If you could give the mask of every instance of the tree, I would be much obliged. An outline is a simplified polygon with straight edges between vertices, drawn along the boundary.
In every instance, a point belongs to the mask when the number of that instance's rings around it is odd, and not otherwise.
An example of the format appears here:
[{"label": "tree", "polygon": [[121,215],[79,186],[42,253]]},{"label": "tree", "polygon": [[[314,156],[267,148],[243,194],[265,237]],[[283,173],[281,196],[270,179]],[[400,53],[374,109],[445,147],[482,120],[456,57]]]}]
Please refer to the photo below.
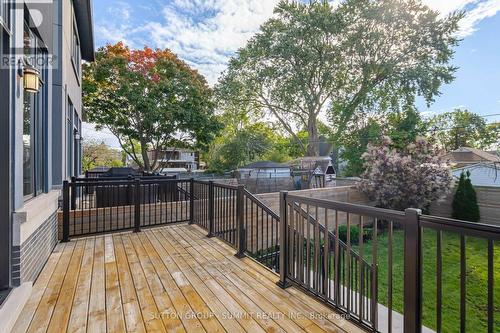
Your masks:
[{"label": "tree", "polygon": [[82,166],[84,171],[86,171],[96,167],[119,167],[123,166],[122,156],[120,151],[113,149],[109,148],[104,142],[100,142],[93,140],[85,141],[84,140],[83,147]]},{"label": "tree", "polygon": [[425,131],[425,127],[418,111],[413,108],[410,108],[401,112],[390,112],[386,117],[372,118],[368,118],[358,124],[349,127],[338,141],[340,146],[343,148],[340,152],[340,158],[348,163],[343,171],[345,176],[360,176],[365,170],[362,155],[368,150],[368,144],[379,144],[383,135],[387,136],[391,139],[393,148],[402,149],[415,141],[417,137],[423,135]]},{"label": "tree", "polygon": [[358,188],[380,207],[401,210],[408,208],[416,208],[427,210],[432,202],[444,199],[449,192],[453,181],[449,167],[442,158],[443,154],[434,147],[431,143],[420,137],[413,143],[409,145],[403,150],[395,150],[389,137],[383,137],[381,145],[368,145],[368,151],[363,156],[366,170],[363,176],[363,180],[358,184]]},{"label": "tree", "polygon": [[231,136],[223,136],[218,139],[212,148],[209,160],[209,169],[216,172],[229,171],[234,170],[246,164],[256,160],[268,157],[270,153],[276,154],[277,152],[272,148],[276,138],[272,129],[268,127],[263,123],[255,123],[239,130]]},{"label": "tree", "polygon": [[477,196],[474,188],[471,182],[470,177],[470,172],[466,171],[461,173],[456,192],[455,193],[452,205],[452,217],[456,219],[473,222],[478,222],[480,219],[480,214],[479,207],[477,201]]},{"label": "tree", "polygon": [[[214,115],[211,90],[203,77],[181,60],[169,50],[153,50],[146,47],[142,50],[131,50],[121,43],[100,48],[96,55],[96,62],[84,65],[83,89],[84,93],[85,115],[88,120],[97,124],[98,128],[106,127],[117,137],[124,151],[145,171],[152,171],[159,167],[154,153],[151,159],[147,152],[161,150],[170,146],[176,147],[185,146],[205,147],[214,137],[219,127]],[[139,152],[134,148],[139,144]]]},{"label": "tree", "polygon": [[382,136],[382,129],[380,123],[372,119],[370,119],[366,125],[358,130],[348,131],[349,133],[342,142],[342,149],[340,152],[340,158],[348,163],[343,171],[343,175],[347,177],[359,176],[364,172],[365,168],[364,162],[362,156],[367,151],[369,143],[373,144],[379,142]]},{"label": "tree", "polygon": [[[230,62],[217,87],[228,103],[246,105],[251,109],[268,114],[278,121],[281,126],[301,144],[302,150],[310,156],[318,155],[318,116],[328,108],[335,138],[346,129],[349,123],[369,109],[396,109],[413,105],[416,95],[421,95],[429,104],[438,93],[442,84],[452,81],[455,70],[449,63],[453,55],[453,47],[459,43],[455,33],[462,13],[455,13],[443,18],[416,0],[347,0],[334,7],[327,1],[310,1],[309,5],[293,1],[281,1],[275,10],[275,17],[263,24],[259,32]],[[309,144],[303,143],[296,133],[304,129],[308,132]]]},{"label": "tree", "polygon": [[477,114],[471,112],[466,109],[456,109],[453,111],[440,114],[433,117],[428,121],[428,127],[430,127],[430,137],[433,138],[448,151],[459,149],[461,147],[468,147],[482,149],[488,149],[495,144],[499,145],[500,127],[495,124],[488,124],[485,119]]}]

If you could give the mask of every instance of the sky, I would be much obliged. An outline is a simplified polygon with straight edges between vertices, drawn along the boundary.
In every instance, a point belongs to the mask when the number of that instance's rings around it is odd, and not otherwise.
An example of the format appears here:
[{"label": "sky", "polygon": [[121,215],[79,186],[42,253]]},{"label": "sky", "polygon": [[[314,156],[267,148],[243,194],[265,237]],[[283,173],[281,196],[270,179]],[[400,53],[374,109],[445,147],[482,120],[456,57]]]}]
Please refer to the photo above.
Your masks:
[{"label": "sky", "polygon": [[[206,77],[210,84],[215,84],[220,74],[226,67],[228,61],[238,48],[245,46],[246,41],[258,31],[260,25],[273,15],[273,8],[279,0],[93,0],[96,48],[111,43],[122,41],[132,48],[141,48],[146,45],[155,48],[169,48],[190,65]],[[487,116],[500,113],[500,0],[422,0],[425,4],[445,15],[457,10],[466,10],[466,16],[461,23],[460,37],[464,38],[457,48],[453,64],[459,68],[454,82],[441,88],[442,93],[430,107],[421,102],[416,103],[421,113],[428,116],[452,110],[456,108],[466,108],[485,117],[489,123],[500,121],[500,116]],[[84,136],[101,140],[112,146],[119,147],[118,143],[110,133],[97,133],[89,123],[84,127]]]}]

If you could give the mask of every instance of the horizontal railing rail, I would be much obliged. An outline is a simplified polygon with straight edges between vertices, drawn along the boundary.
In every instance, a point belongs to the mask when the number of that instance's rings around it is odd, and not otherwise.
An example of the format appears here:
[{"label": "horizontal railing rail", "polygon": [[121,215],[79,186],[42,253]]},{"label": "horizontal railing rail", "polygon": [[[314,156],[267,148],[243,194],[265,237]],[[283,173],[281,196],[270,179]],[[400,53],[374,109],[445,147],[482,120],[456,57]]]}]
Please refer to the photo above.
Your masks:
[{"label": "horizontal railing rail", "polygon": [[[500,240],[500,227],[425,215],[413,208],[403,212],[302,196],[281,192],[279,215],[263,201],[243,187],[201,180],[143,177],[131,179],[77,179],[63,184],[63,240],[67,241],[72,237],[130,229],[139,232],[143,227],[182,222],[194,223],[207,230],[208,236],[220,238],[235,248],[237,257],[248,256],[280,274],[279,285],[284,288],[294,284],[324,303],[349,316],[353,321],[369,331],[392,332],[402,327],[404,332],[420,332],[424,324],[437,332],[457,331],[464,332],[479,323],[488,332],[494,332],[498,325],[496,291],[495,251]],[[484,258],[484,278],[474,277],[474,283],[485,285],[478,302],[471,295],[478,288],[469,288],[470,272],[479,264],[468,258]],[[446,320],[450,306],[444,304],[448,297],[457,303],[456,321]],[[444,270],[454,265],[460,269],[451,282]],[[428,284],[431,279],[431,286],[426,285],[428,297],[425,304],[423,298],[424,280]],[[433,316],[423,317],[424,304],[427,314],[433,311]],[[446,295],[452,289],[454,294]]]},{"label": "horizontal railing rail", "polygon": [[[495,246],[495,241],[500,241],[500,226],[468,222],[433,216],[423,215],[419,217],[418,225],[422,232],[429,234],[429,230],[435,234],[436,251],[435,256],[436,265],[435,288],[436,300],[435,304],[436,332],[444,332],[443,311],[446,294],[445,285],[446,277],[444,273],[447,269],[444,262],[450,259],[443,253],[445,245],[445,238],[450,238],[454,236],[458,239],[459,264],[459,281],[458,286],[459,294],[458,298],[459,306],[459,324],[457,328],[461,333],[474,329],[479,329],[477,323],[471,324],[467,322],[472,312],[467,310],[474,306],[482,312],[485,320],[483,322],[484,326],[489,333],[498,331],[500,324],[499,304],[494,302],[494,294],[500,292],[498,288],[494,290],[499,281],[495,279],[495,270],[494,266],[495,258],[495,249],[500,250],[500,246]],[[481,246],[482,252],[473,251],[475,255],[481,254],[486,260],[486,279],[484,287],[485,292],[481,292],[481,296],[486,295],[486,301],[482,301],[483,305],[479,304],[473,304],[471,300],[477,296],[477,291],[468,292],[469,284],[470,270],[480,263],[474,261],[468,265],[468,242],[472,243],[472,249]],[[425,263],[420,262],[419,274]],[[470,288],[476,290],[477,286]],[[422,235],[419,242],[422,243]],[[480,284],[480,280],[475,282]]]},{"label": "horizontal railing rail", "polygon": [[63,211],[62,240],[67,241],[72,237],[131,229],[138,231],[142,227],[191,221],[191,212],[192,200],[188,194],[191,190],[192,181],[163,178],[149,179],[143,178],[127,179],[114,180],[79,180],[75,179],[71,182],[65,181],[63,185]]},{"label": "horizontal railing rail", "polygon": [[234,247],[237,245],[236,233],[237,221],[237,203],[238,187],[234,186],[216,183],[211,183],[213,195],[213,222],[211,232],[211,236],[216,236],[226,241]]},{"label": "horizontal railing rail", "polygon": [[[487,332],[494,332],[498,324],[494,294],[495,290],[494,256],[495,242],[500,240],[500,227],[431,216],[422,215],[419,210],[411,209],[401,212],[340,202],[303,197],[282,192],[280,203],[280,248],[285,250],[280,251],[280,286],[285,287],[295,284],[334,308],[347,314],[365,328],[372,331],[389,332],[397,331],[420,332],[425,325],[438,332],[455,331],[464,332],[483,324]],[[472,257],[485,256],[487,276],[480,283],[475,276],[476,283],[484,284],[485,292],[481,292],[475,287],[469,290],[468,278],[471,270],[481,263],[473,262],[468,266],[469,250]],[[433,280],[432,287],[427,286],[426,295],[434,295],[432,299],[426,299],[427,318],[423,318],[423,305],[424,271],[426,281]],[[458,276],[451,279],[445,274],[445,260],[448,267],[459,266]],[[459,311],[452,314],[442,312],[453,308],[449,303],[445,309],[447,297],[455,300]],[[458,321],[446,322],[442,318],[457,315]],[[345,229],[345,242],[341,240],[340,227]],[[434,311],[434,320],[429,320],[429,311]],[[449,247],[451,242],[459,248]],[[456,289],[460,296],[454,298]],[[450,285],[454,286],[451,294]],[[478,317],[478,312],[485,314]]]},{"label": "horizontal railing rail", "polygon": [[244,233],[243,237],[246,242],[242,246],[248,255],[269,268],[279,272],[279,216],[251,193],[245,189],[242,194],[243,198],[243,202],[242,206],[244,210],[242,215]]}]

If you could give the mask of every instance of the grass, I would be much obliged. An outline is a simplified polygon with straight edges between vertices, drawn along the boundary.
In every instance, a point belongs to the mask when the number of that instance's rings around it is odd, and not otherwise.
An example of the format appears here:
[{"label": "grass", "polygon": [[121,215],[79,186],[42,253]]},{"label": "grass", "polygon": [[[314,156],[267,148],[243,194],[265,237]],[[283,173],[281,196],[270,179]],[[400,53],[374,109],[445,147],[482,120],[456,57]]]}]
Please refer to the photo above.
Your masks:
[{"label": "grass", "polygon": [[[487,241],[470,237],[466,237],[466,331],[476,333],[487,332],[487,276],[488,272],[487,259]],[[460,325],[460,236],[452,233],[443,233],[442,252],[443,263],[442,278],[442,332],[459,332]],[[437,244],[435,231],[425,230],[423,236],[423,325],[436,330],[436,248]],[[404,264],[403,253],[404,235],[402,230],[395,230],[393,242],[393,309],[398,312],[403,313],[403,286]],[[377,252],[379,291],[379,302],[387,306],[388,274],[388,235],[384,233],[378,236],[378,248]],[[494,248],[494,331],[500,330],[500,245],[497,241]],[[367,261],[371,262],[371,242],[366,242],[364,248],[364,255]]]}]

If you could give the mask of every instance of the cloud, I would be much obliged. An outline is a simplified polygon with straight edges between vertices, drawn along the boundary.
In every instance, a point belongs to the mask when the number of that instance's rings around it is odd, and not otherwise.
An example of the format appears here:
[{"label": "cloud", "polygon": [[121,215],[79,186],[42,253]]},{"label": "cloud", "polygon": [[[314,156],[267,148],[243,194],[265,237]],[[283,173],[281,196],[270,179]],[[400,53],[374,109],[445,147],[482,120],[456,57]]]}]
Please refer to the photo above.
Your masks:
[{"label": "cloud", "polygon": [[93,140],[101,142],[104,142],[107,146],[118,149],[121,149],[121,147],[118,140],[109,130],[105,129],[101,130],[102,131],[97,131],[94,124],[88,123],[82,123],[82,136],[85,141],[89,141]]},{"label": "cloud", "polygon": [[477,29],[477,25],[483,20],[495,16],[500,10],[500,0],[490,0],[488,1],[484,1],[480,3],[473,9],[467,12],[466,16],[461,23],[461,36],[466,37],[473,34]]},{"label": "cloud", "polygon": [[145,30],[150,31],[150,36],[155,45],[162,48],[170,48],[182,58],[197,68],[206,76],[208,81],[213,84],[226,65],[229,58],[237,49],[243,47],[248,40],[257,32],[261,24],[271,17],[278,0],[263,1],[259,0],[214,0],[210,1],[190,0],[174,0],[171,4],[164,7],[163,12],[163,22],[150,22],[145,26]]},{"label": "cloud", "polygon": [[[222,71],[226,68],[229,58],[251,38],[258,30],[261,24],[273,15],[273,10],[278,0],[157,0],[155,17],[141,20],[141,15],[135,11],[146,10],[140,6],[133,7],[128,3],[120,0],[113,3],[104,22],[96,25],[96,32],[100,40],[111,42],[123,41],[132,47],[136,48],[148,45],[155,47],[171,49],[190,65],[199,70],[207,79],[210,84],[214,84]],[[476,32],[478,23],[487,18],[496,15],[500,10],[500,0],[422,0],[425,4],[445,15],[458,10],[466,10],[466,17],[461,21],[460,37],[466,37]],[[331,0],[332,5],[338,4],[341,0]],[[121,19],[109,20],[109,17],[116,17]]]},{"label": "cloud", "polygon": [[460,11],[465,10],[466,15],[460,23],[460,29],[459,36],[464,38],[473,34],[477,29],[477,25],[484,19],[495,16],[500,10],[500,0],[423,0],[423,2],[431,8],[438,11],[443,15],[447,15],[455,11]]}]

